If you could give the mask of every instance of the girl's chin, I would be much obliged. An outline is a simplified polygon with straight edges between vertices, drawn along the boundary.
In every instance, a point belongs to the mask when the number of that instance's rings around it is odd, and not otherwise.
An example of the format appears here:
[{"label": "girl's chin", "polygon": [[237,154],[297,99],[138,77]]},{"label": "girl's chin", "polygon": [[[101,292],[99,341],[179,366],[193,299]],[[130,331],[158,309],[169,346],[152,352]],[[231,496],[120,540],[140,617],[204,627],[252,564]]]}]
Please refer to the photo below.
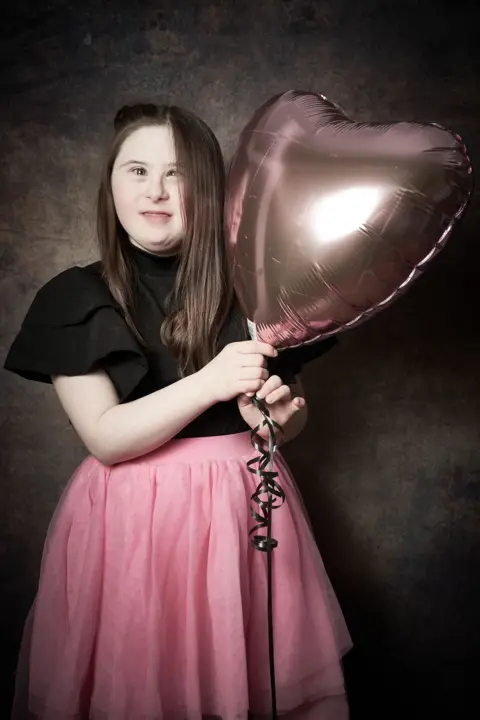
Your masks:
[{"label": "girl's chin", "polygon": [[139,241],[136,240],[130,236],[130,242],[137,247],[153,254],[160,254],[171,255],[176,254],[179,252],[181,245],[181,240],[177,239],[170,239],[166,238],[156,239],[146,238]]}]

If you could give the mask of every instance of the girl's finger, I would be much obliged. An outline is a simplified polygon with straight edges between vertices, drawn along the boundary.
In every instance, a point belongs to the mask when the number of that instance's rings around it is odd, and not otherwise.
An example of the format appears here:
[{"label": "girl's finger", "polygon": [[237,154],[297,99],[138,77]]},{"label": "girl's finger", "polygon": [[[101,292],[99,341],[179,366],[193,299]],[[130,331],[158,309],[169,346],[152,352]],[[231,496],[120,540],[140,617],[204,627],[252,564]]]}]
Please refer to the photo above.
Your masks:
[{"label": "girl's finger", "polygon": [[265,402],[268,404],[273,404],[280,401],[286,401],[291,399],[291,391],[290,387],[286,385],[282,385],[281,387],[270,393],[266,395]]},{"label": "girl's finger", "polygon": [[272,392],[277,390],[282,387],[282,381],[279,377],[274,375],[268,378],[262,387],[257,393],[257,398],[262,399],[267,398]]}]

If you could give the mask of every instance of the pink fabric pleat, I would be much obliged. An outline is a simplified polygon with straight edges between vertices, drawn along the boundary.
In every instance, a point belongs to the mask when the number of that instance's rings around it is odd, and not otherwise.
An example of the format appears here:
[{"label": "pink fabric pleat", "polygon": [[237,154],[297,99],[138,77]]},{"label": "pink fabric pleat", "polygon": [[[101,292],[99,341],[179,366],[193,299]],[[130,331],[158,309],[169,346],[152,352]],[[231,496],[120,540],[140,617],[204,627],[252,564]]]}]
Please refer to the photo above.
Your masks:
[{"label": "pink fabric pleat", "polygon": [[[251,497],[259,480],[247,470],[246,461],[255,455],[248,433],[219,437],[174,440],[141,459],[108,468],[89,456],[77,470],[65,490],[50,525],[44,549],[38,593],[26,624],[19,659],[13,720],[180,720],[269,718],[270,701],[268,646],[266,555],[252,548],[249,539]],[[279,543],[273,554],[273,583],[277,698],[279,714],[294,720],[347,720],[348,712],[340,657],[351,647],[350,637],[310,529],[298,490],[281,455],[277,453],[278,476],[287,498],[284,505],[273,512],[273,535]]]}]

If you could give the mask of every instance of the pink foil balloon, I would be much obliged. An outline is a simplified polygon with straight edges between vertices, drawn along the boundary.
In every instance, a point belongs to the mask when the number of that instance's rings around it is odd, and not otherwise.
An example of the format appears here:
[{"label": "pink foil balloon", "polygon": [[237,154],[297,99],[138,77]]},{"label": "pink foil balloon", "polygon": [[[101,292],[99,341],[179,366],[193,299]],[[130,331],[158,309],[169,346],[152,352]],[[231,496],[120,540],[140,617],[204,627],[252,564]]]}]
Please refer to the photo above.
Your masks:
[{"label": "pink foil balloon", "polygon": [[254,115],[243,131],[229,171],[226,207],[227,245],[233,269],[235,288],[244,314],[250,322],[250,335],[281,348],[309,343],[358,325],[386,306],[405,291],[446,242],[468,202],[473,182],[472,168],[461,138],[438,125],[403,122],[391,124],[354,123],[340,109],[321,95],[291,91],[268,100]]}]

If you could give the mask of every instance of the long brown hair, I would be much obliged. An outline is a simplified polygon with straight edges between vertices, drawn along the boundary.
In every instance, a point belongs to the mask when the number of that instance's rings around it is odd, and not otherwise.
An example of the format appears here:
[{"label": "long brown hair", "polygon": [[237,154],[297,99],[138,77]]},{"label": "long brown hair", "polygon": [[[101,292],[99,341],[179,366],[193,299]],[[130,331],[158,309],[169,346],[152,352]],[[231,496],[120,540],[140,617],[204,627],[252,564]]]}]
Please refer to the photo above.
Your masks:
[{"label": "long brown hair", "polygon": [[130,241],[116,214],[111,186],[112,168],[124,141],[139,128],[155,125],[168,125],[172,129],[178,163],[184,168],[185,175],[184,208],[186,234],[180,251],[179,266],[166,318],[159,329],[161,339],[178,361],[181,376],[197,371],[216,355],[218,336],[230,309],[233,298],[233,287],[224,243],[223,210],[225,187],[225,171],[221,149],[215,136],[208,126],[194,114],[177,106],[148,104],[123,107],[117,114],[114,122],[115,134],[103,170],[97,201],[97,236],[105,279],[112,294],[122,308],[127,323],[140,342],[145,343],[137,327],[135,294],[136,270],[132,257]]}]

